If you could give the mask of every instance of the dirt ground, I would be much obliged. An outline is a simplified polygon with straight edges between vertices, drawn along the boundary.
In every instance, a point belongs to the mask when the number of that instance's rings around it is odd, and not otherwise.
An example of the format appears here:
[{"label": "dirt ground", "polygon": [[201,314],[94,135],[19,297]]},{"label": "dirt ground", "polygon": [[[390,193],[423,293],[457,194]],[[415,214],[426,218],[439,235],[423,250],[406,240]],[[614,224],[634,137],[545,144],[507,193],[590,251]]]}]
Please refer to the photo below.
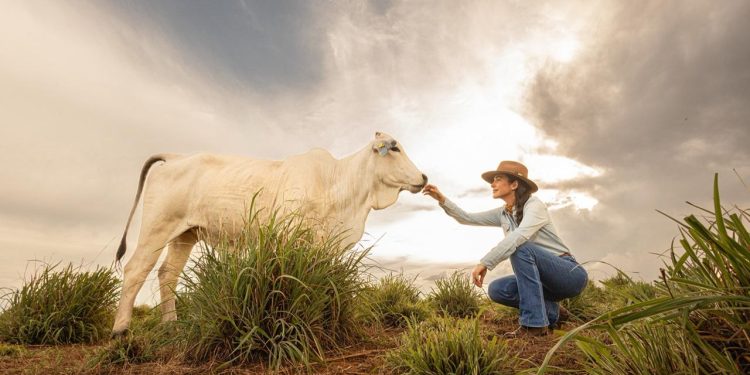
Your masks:
[{"label": "dirt ground", "polygon": [[[101,347],[94,345],[68,345],[64,346],[26,346],[24,352],[16,356],[0,356],[0,374],[79,374],[83,373],[106,374],[262,374],[270,372],[261,364],[248,366],[219,369],[218,365],[206,364],[197,366],[181,363],[176,360],[161,362],[117,366],[101,369],[86,369],[86,363],[89,357]],[[371,329],[367,336],[371,338],[357,345],[343,348],[336,352],[327,353],[325,363],[313,364],[309,370],[302,367],[290,367],[280,370],[282,374],[310,373],[317,374],[391,374],[384,366],[385,353],[398,346],[398,338],[404,329]],[[549,336],[507,340],[509,348],[521,361],[521,366],[517,370],[534,368],[542,362],[547,352],[557,341],[561,334],[557,333]],[[568,343],[554,356],[551,364],[556,367],[546,373],[552,374],[563,373],[582,373],[581,367],[582,356],[572,343]],[[516,319],[512,317],[499,317],[490,315],[481,317],[481,324],[488,338],[515,329],[517,324]],[[573,328],[575,324],[569,323],[561,327],[567,330]]]}]

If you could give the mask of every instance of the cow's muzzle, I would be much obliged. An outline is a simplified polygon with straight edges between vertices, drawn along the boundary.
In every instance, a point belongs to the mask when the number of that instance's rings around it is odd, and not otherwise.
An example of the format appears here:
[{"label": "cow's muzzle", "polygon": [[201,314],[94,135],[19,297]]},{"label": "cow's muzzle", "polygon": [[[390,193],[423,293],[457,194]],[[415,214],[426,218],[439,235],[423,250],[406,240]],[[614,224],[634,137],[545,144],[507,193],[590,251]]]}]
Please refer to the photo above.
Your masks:
[{"label": "cow's muzzle", "polygon": [[425,174],[422,174],[422,183],[418,185],[411,185],[406,189],[415,194],[421,192],[425,185],[427,184],[428,178]]}]

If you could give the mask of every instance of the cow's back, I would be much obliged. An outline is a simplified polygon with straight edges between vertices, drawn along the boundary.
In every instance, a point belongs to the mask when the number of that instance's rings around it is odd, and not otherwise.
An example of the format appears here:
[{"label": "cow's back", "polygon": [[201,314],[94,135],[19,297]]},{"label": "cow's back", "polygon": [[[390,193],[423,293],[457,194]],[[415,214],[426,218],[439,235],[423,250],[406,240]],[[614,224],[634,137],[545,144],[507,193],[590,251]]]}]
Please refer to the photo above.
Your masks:
[{"label": "cow's back", "polygon": [[152,169],[144,197],[144,215],[148,211],[155,211],[168,218],[178,218],[184,221],[186,227],[200,227],[207,229],[223,226],[241,224],[246,217],[253,197],[257,192],[263,192],[261,197],[265,196],[265,187],[270,184],[276,174],[281,161],[260,160],[234,156],[207,154],[197,154],[170,160]]},{"label": "cow's back", "polygon": [[260,218],[264,219],[271,210],[278,209],[283,213],[295,210],[312,217],[321,215],[321,208],[325,206],[326,191],[331,183],[336,161],[327,151],[317,149],[282,161],[264,160],[235,156],[208,154],[198,154],[167,161],[152,170],[144,201],[144,214],[147,209],[160,211],[162,215],[181,218],[187,227],[200,227],[215,234],[219,231],[234,231],[241,228],[247,218],[254,198],[254,210],[260,210]]}]

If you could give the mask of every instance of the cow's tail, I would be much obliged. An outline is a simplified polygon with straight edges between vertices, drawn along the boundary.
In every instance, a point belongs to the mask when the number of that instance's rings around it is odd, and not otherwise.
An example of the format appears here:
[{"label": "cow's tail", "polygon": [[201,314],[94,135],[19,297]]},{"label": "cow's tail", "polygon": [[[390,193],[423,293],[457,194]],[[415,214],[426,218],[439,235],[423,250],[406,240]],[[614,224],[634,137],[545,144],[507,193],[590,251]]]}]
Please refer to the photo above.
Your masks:
[{"label": "cow's tail", "polygon": [[145,182],[145,180],[152,165],[161,161],[166,161],[177,155],[171,154],[158,154],[152,156],[145,162],[141,172],[137,193],[130,213],[120,245],[116,254],[116,261],[118,264],[126,251],[126,239],[129,227],[138,204]]}]

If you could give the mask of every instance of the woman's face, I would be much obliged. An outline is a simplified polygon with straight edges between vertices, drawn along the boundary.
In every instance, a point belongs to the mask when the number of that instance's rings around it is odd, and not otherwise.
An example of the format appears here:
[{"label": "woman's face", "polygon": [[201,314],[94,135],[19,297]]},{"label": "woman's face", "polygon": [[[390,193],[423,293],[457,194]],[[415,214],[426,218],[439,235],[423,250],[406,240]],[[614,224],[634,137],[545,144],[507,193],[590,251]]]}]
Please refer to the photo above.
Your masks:
[{"label": "woman's face", "polygon": [[498,198],[506,200],[506,203],[508,197],[514,196],[514,192],[518,185],[517,180],[511,183],[506,175],[501,174],[494,177],[493,181],[491,184],[492,190],[492,194],[493,198],[498,199]]}]

